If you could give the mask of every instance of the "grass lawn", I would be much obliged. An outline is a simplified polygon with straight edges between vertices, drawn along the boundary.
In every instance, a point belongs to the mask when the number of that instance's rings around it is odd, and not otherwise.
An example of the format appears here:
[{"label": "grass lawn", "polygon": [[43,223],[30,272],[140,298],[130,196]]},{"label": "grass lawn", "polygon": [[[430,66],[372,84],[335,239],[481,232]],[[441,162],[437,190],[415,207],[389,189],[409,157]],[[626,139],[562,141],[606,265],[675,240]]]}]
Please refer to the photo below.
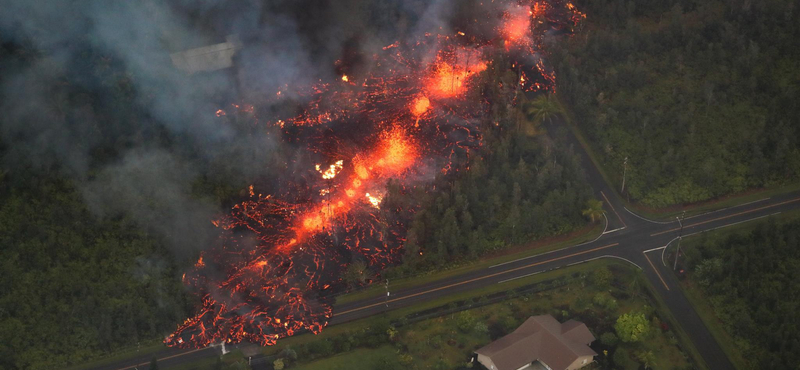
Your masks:
[{"label": "grass lawn", "polygon": [[[551,314],[562,321],[573,318],[583,321],[598,338],[601,334],[614,331],[613,324],[618,316],[627,312],[645,312],[651,323],[651,333],[644,342],[618,345],[630,353],[628,367],[638,366],[634,354],[650,351],[654,357],[653,369],[690,368],[694,350],[681,332],[676,332],[674,322],[647,292],[647,281],[638,269],[614,260],[598,260],[489,287],[485,289],[447,297],[422,305],[388,312],[387,318],[399,318],[409,313],[432,307],[445,306],[453,302],[556,278],[570,279],[568,284],[554,289],[511,296],[504,301],[398,326],[392,336],[385,337],[386,344],[374,349],[363,348],[358,339],[370,325],[375,325],[377,318],[367,319],[327,328],[318,336],[307,334],[283,340],[268,352],[275,354],[288,347],[298,350],[298,361],[290,368],[305,369],[335,369],[341,366],[357,369],[373,369],[376,359],[394,360],[405,369],[454,369],[464,367],[474,350],[511,331],[529,316],[541,314]],[[340,354],[311,361],[303,359],[311,353],[307,349],[316,341],[328,341],[337,346],[349,341],[355,343],[352,350],[340,350]],[[616,347],[603,345],[598,339],[592,346],[598,354],[596,368],[610,368],[614,366],[612,358]],[[611,285],[596,285],[592,279],[592,272],[599,269],[609,269],[614,274]],[[666,322],[669,330],[661,330],[660,321]],[[596,301],[594,296],[602,296],[603,300]],[[597,303],[613,300],[613,304]]]},{"label": "grass lawn", "polygon": [[139,347],[140,348],[134,347],[126,348],[115,352],[109,356],[97,359],[96,360],[73,366],[66,368],[68,370],[80,370],[89,369],[133,357],[148,354],[154,354],[165,349],[165,345],[160,341],[151,341]]},{"label": "grass lawn", "polygon": [[375,349],[357,349],[346,353],[338,354],[334,356],[293,367],[291,369],[304,370],[370,370],[378,368],[383,361],[398,361],[398,355],[396,349],[390,345],[385,345]]},{"label": "grass lawn", "polygon": [[[242,352],[237,350],[229,353],[222,357],[223,367],[224,370],[246,370],[250,369]],[[186,364],[168,367],[164,367],[159,363],[159,369],[180,370],[204,370],[213,368],[217,361],[217,357],[212,357]]]},{"label": "grass lawn", "polygon": [[[598,223],[579,230],[571,234],[542,239],[517,248],[510,249],[491,256],[484,257],[480,261],[458,265],[448,269],[439,269],[423,274],[391,281],[391,287],[393,291],[407,289],[427,283],[481,269],[492,265],[514,260],[520,258],[536,255],[593,240],[603,232],[604,224]],[[381,296],[386,293],[382,283],[375,283],[365,289],[336,296],[336,303],[341,304]]]}]

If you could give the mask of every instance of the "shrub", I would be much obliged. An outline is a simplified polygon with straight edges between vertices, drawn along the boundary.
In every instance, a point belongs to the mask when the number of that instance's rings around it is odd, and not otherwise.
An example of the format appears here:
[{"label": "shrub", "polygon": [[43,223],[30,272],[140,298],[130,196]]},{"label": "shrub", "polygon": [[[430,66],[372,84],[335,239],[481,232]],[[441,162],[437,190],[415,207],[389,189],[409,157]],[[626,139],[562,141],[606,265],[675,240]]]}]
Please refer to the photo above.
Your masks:
[{"label": "shrub", "polygon": [[414,363],[414,359],[413,358],[410,354],[406,353],[403,353],[399,355],[399,363],[404,366],[408,367]]},{"label": "shrub", "polygon": [[456,316],[456,325],[459,330],[464,333],[468,333],[472,330],[475,325],[476,320],[472,314],[468,311],[463,311]]},{"label": "shrub", "polygon": [[613,278],[613,274],[606,267],[602,267],[593,272],[591,280],[592,284],[596,287],[602,289],[607,289],[610,285]]},{"label": "shrub", "polygon": [[489,332],[489,329],[485,322],[479,321],[480,322],[476,322],[473,329],[475,333],[480,334],[485,334]]},{"label": "shrub", "polygon": [[593,298],[593,302],[596,306],[600,307],[604,307],[606,303],[609,298],[607,294],[600,292],[602,293],[597,293]]},{"label": "shrub", "polygon": [[618,308],[618,301],[612,298],[610,298],[605,301],[604,308],[608,311],[612,312],[617,310]]},{"label": "shrub", "polygon": [[605,332],[607,333],[603,333],[600,337],[600,340],[603,345],[610,347],[614,347],[618,344],[619,340],[617,336],[612,332]]},{"label": "shrub", "polygon": [[624,343],[637,342],[642,340],[650,333],[650,324],[643,313],[628,313],[620,316],[614,326],[618,336]]},{"label": "shrub", "polygon": [[319,357],[326,357],[332,355],[334,352],[333,344],[327,340],[319,340],[308,343],[308,349],[309,353],[312,358]]},{"label": "shrub", "polygon": [[298,356],[295,350],[294,350],[289,347],[287,347],[280,352],[279,356],[282,358],[287,358],[291,360],[297,360]]},{"label": "shrub", "polygon": [[628,351],[623,347],[618,347],[614,353],[613,358],[616,368],[620,368],[626,370],[635,370],[639,368],[639,364],[631,358]]},{"label": "shrub", "polygon": [[440,335],[436,335],[434,336],[433,336],[428,339],[428,344],[429,342],[430,346],[436,349],[440,349],[442,347],[443,341]]}]

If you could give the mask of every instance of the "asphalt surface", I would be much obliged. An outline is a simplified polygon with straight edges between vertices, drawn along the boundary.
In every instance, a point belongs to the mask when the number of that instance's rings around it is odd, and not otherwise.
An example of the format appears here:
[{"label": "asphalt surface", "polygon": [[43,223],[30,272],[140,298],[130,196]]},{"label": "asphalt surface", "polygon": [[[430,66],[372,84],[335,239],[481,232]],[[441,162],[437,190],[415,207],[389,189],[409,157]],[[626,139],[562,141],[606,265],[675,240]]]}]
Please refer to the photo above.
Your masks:
[{"label": "asphalt surface", "polygon": [[[617,258],[637,266],[642,270],[693,343],[711,370],[735,369],[678,286],[678,280],[672,272],[672,264],[661,260],[664,247],[674,248],[680,232],[686,236],[740,224],[784,212],[800,208],[800,192],[768,198],[683,219],[683,230],[678,222],[652,222],[626,210],[614,191],[610,189],[571,132],[547,126],[557,136],[560,143],[567,142],[581,158],[588,181],[595,191],[597,198],[603,200],[608,223],[604,234],[594,241],[508,262],[391,293],[388,299],[382,296],[334,306],[334,316],[329,324],[340,324],[446,296],[505,282],[559,268],[600,258]],[[167,349],[155,354],[161,367],[167,367],[221,354],[218,347],[196,350]],[[101,370],[146,369],[153,354],[95,368]],[[263,358],[255,357],[254,369],[262,365]]]}]

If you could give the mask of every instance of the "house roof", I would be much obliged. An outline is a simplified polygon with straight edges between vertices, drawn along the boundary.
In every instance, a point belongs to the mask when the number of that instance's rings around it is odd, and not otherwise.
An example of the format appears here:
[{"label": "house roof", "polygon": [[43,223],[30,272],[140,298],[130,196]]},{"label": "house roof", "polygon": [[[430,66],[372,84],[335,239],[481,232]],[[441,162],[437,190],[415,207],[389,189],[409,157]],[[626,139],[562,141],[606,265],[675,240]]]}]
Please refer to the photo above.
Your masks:
[{"label": "house roof", "polygon": [[513,332],[477,350],[476,353],[489,357],[495,365],[498,370],[514,370],[538,360],[555,370],[564,370],[580,356],[595,356],[597,354],[587,346],[595,339],[584,324],[574,320],[570,320],[562,324],[550,315],[532,316]]}]

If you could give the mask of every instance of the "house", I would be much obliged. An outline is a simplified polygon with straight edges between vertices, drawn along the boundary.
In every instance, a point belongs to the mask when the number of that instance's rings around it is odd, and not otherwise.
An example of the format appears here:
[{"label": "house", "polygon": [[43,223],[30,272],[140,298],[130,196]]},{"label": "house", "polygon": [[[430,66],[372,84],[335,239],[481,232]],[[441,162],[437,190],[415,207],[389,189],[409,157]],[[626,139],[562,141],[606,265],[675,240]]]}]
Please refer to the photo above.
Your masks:
[{"label": "house", "polygon": [[575,320],[571,320],[561,323],[550,315],[532,316],[511,333],[475,351],[478,362],[490,370],[519,370],[524,369],[537,370],[541,369],[552,370],[573,370],[581,368],[593,361],[593,356],[598,355],[588,345],[596,339],[584,324]]}]

